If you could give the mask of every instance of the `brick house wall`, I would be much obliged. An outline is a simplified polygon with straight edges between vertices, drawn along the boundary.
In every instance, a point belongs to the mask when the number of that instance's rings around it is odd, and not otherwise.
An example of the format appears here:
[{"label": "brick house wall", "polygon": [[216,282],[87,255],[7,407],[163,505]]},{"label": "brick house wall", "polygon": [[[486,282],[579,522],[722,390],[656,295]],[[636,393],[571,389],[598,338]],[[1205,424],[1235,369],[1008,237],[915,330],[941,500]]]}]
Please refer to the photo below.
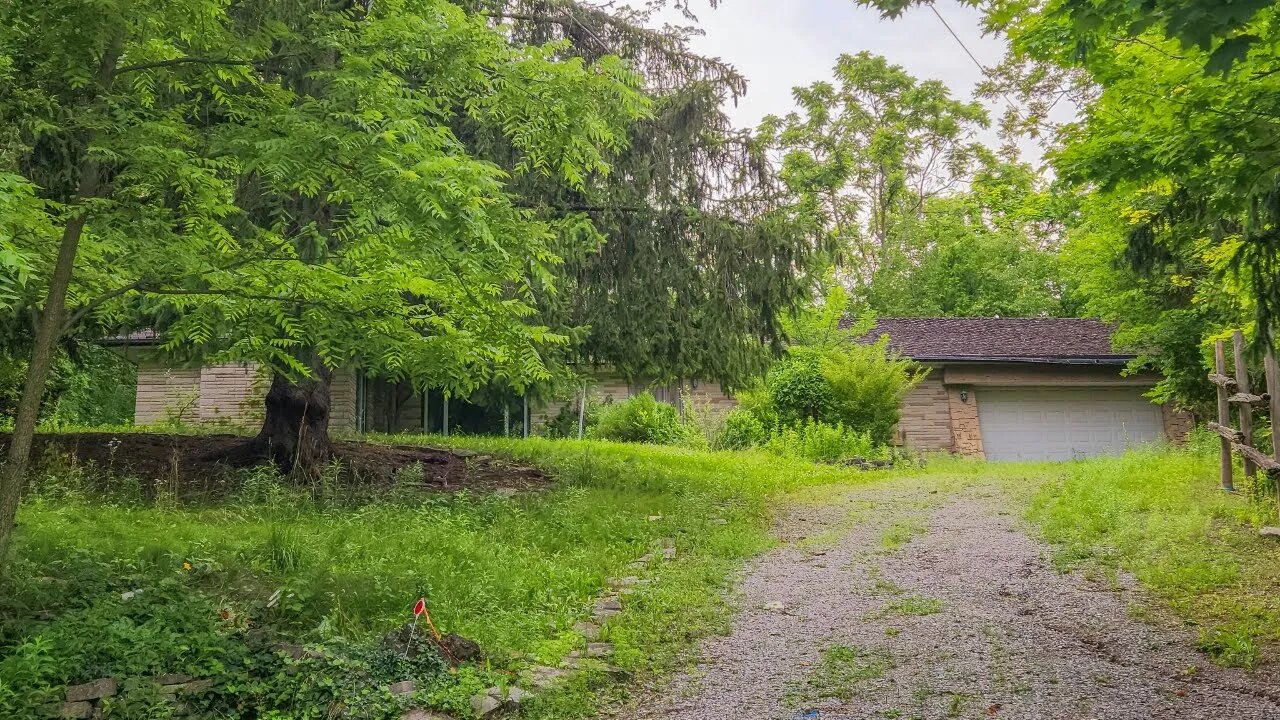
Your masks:
[{"label": "brick house wall", "polygon": [[[659,401],[678,406],[681,402],[680,385],[661,386],[655,385],[631,385],[621,378],[603,371],[593,377],[588,387],[589,402],[621,402],[644,392],[651,392]],[[717,417],[721,417],[738,405],[736,399],[724,392],[718,383],[698,381],[684,383],[684,390],[695,407],[695,411]],[[531,423],[535,432],[556,418],[564,407],[577,408],[579,400],[577,393],[571,398],[553,401],[531,411]]]},{"label": "brick house wall", "polygon": [[[916,452],[951,452],[981,458],[984,453],[977,408],[984,386],[1113,387],[1117,386],[1150,387],[1157,378],[1152,375],[1121,376],[1116,366],[1035,366],[984,364],[935,365],[925,379],[905,397],[897,435],[906,447]],[[167,367],[156,361],[140,361],[134,423],[142,425],[172,422],[222,423],[248,430],[260,423],[263,398],[270,382],[253,364],[226,364],[197,368]],[[392,385],[368,381],[365,390],[364,426],[372,431],[417,432],[422,430],[422,394],[400,387],[394,404],[387,394]],[[339,369],[332,380],[331,430],[338,433],[355,433],[361,412],[357,407],[357,372]],[[721,417],[738,403],[712,382],[685,385],[698,409]],[[597,375],[589,393],[596,399],[624,400],[647,389],[629,384],[617,377],[604,373]],[[1161,408],[1165,434],[1172,441],[1181,442],[1194,425],[1193,417],[1166,405]],[[531,417],[535,434],[565,406],[576,407],[576,397],[532,409]],[[661,400],[675,404],[680,396],[675,387],[648,388]],[[519,428],[519,413],[513,413],[512,422]],[[429,401],[436,406],[441,399],[433,394]]]},{"label": "brick house wall", "polygon": [[948,409],[950,413],[954,442],[952,451],[961,455],[978,458],[985,458],[979,421],[977,399],[973,386],[947,385]]},{"label": "brick house wall", "polygon": [[139,365],[137,373],[137,390],[135,400],[135,424],[146,425],[169,421],[186,422],[199,420],[199,386],[201,371],[197,369],[174,368],[155,365]]}]

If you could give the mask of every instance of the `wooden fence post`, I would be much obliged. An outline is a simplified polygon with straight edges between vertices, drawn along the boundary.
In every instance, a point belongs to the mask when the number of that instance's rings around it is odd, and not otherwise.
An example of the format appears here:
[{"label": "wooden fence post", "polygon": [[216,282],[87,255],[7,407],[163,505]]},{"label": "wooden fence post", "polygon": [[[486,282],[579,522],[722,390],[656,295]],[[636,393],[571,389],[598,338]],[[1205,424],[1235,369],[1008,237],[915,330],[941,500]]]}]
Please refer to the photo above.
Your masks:
[{"label": "wooden fence post", "polygon": [[[1231,442],[1227,437],[1223,436],[1220,441],[1221,445],[1220,454],[1220,465],[1221,485],[1223,489],[1230,492],[1234,491],[1232,475],[1232,449]],[[1230,428],[1230,410],[1227,389],[1224,385],[1216,383],[1217,389],[1218,424],[1225,428]],[[1220,339],[1215,341],[1215,373],[1220,376],[1226,376],[1226,359],[1224,342]]]},{"label": "wooden fence post", "polygon": [[[1234,367],[1237,393],[1243,395],[1250,395],[1250,389],[1244,337],[1242,331],[1236,330],[1233,334],[1233,345]],[[1239,421],[1242,443],[1247,446],[1253,447],[1252,414],[1252,405],[1248,400],[1238,403]],[[1243,463],[1245,479],[1254,475],[1257,471],[1257,466],[1246,456]]]},{"label": "wooden fence post", "polygon": [[[1280,462],[1280,439],[1276,435],[1276,426],[1280,419],[1280,365],[1278,365],[1272,348],[1269,346],[1266,351],[1264,361],[1266,388],[1269,398],[1270,415],[1272,427],[1272,458]],[[1280,478],[1272,474],[1276,481],[1277,503],[1280,508]]]}]

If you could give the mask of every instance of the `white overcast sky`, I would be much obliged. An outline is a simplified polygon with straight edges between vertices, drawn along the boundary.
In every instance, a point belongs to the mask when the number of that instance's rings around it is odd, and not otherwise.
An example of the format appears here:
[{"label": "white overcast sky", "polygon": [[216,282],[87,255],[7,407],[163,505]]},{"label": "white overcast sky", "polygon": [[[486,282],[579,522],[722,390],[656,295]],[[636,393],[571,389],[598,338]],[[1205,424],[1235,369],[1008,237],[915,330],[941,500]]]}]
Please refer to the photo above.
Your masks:
[{"label": "white overcast sky", "polygon": [[[748,93],[729,113],[739,127],[754,127],[766,114],[787,114],[793,107],[791,88],[829,78],[838,55],[866,51],[883,56],[916,77],[942,80],[957,98],[970,99],[983,74],[934,13],[924,6],[913,7],[896,20],[882,20],[876,11],[856,5],[855,0],[722,0],[718,8],[710,9],[706,0],[693,0],[693,7],[704,36],[692,38],[693,49],[701,54],[718,57],[735,66],[749,81]],[[935,7],[976,58],[987,68],[996,65],[1005,53],[1004,39],[981,34],[979,10],[953,2],[939,2]],[[1004,103],[987,103],[994,123],[992,129],[978,138],[995,148],[999,143],[994,127]],[[1039,152],[1031,145],[1023,144],[1024,159],[1039,163]],[[678,24],[689,24],[671,10],[660,18]]]}]

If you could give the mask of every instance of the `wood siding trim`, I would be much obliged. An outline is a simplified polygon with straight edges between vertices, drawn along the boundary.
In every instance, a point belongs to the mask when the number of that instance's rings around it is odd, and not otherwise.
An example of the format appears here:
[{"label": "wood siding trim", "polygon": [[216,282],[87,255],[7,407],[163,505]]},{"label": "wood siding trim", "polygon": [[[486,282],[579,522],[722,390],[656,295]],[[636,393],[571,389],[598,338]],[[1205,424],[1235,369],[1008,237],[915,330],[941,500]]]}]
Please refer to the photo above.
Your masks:
[{"label": "wood siding trim", "polygon": [[1071,386],[1076,385],[1099,386],[1152,386],[1161,379],[1157,374],[1141,373],[1129,376],[1121,376],[1121,368],[1114,366],[1087,366],[1053,365],[1036,366],[980,364],[976,365],[944,365],[942,380],[945,385],[1044,386]]}]

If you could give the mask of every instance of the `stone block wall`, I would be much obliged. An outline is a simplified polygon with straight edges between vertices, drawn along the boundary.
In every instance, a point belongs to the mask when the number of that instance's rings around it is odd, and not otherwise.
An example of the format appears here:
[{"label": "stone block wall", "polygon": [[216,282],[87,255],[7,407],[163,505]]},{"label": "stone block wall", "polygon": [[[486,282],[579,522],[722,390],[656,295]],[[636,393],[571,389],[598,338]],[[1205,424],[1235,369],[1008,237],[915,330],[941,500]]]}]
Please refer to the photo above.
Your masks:
[{"label": "stone block wall", "polygon": [[[48,708],[48,715],[52,718],[78,718],[88,719],[101,717],[103,713],[103,703],[118,694],[121,685],[115,678],[103,678],[90,682],[66,687],[63,701]],[[214,686],[211,680],[199,679],[183,674],[165,674],[149,678],[158,688],[162,697],[171,705],[170,712],[174,717],[188,714],[184,698],[206,692]]]},{"label": "stone block wall", "polygon": [[135,401],[135,423],[141,425],[154,424],[168,421],[193,422],[199,419],[199,392],[200,370],[165,367],[157,365],[140,365],[137,374],[137,389]]},{"label": "stone block wall", "polygon": [[1176,408],[1169,404],[1163,404],[1161,408],[1165,435],[1171,442],[1181,445],[1186,441],[1188,434],[1195,428],[1195,418],[1193,414],[1187,411]]},{"label": "stone block wall", "polygon": [[[981,459],[985,457],[978,415],[978,399],[974,386],[950,385],[946,387],[954,441],[952,450],[958,454]],[[965,398],[960,397],[964,392]]]},{"label": "stone block wall", "polygon": [[270,385],[270,378],[256,365],[244,363],[207,366],[200,370],[198,394],[198,420],[202,422],[221,422],[240,427],[260,425],[264,412],[263,399]]},{"label": "stone block wall", "polygon": [[902,444],[913,451],[924,452],[944,452],[953,449],[953,439],[948,395],[939,371],[934,370],[903,399],[898,430],[898,435]]},{"label": "stone block wall", "polygon": [[[622,402],[646,391],[652,393],[658,401],[679,406],[681,396],[680,385],[661,386],[657,385],[632,385],[614,375],[603,373],[598,375],[591,381],[588,390],[590,400],[596,402]],[[721,417],[737,406],[737,400],[722,390],[718,383],[697,381],[684,383],[684,389],[696,407],[697,412],[704,412],[712,416]],[[572,397],[553,401],[531,410],[531,422],[535,431],[553,420],[566,407],[578,408],[578,394],[574,393]]]}]

